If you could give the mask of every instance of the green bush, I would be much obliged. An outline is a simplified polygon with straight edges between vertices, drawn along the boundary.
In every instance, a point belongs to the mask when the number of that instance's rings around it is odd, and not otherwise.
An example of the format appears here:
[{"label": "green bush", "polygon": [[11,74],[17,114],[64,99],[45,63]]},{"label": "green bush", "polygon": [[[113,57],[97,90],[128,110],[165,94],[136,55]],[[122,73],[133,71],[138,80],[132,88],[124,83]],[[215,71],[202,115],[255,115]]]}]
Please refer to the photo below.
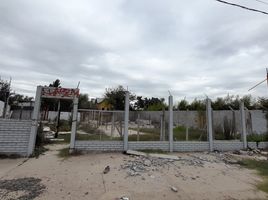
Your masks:
[{"label": "green bush", "polygon": [[257,142],[268,141],[268,133],[264,133],[266,134],[251,134],[247,135],[247,141],[250,142]]}]

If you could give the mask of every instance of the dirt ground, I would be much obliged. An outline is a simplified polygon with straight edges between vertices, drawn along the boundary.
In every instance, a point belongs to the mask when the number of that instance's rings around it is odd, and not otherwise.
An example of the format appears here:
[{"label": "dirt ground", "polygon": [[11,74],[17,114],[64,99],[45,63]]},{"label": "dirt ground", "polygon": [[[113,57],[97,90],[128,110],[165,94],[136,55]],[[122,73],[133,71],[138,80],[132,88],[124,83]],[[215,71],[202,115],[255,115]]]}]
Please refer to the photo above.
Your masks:
[{"label": "dirt ground", "polygon": [[[51,199],[55,200],[64,199],[85,199],[114,200],[119,199],[124,196],[132,200],[138,200],[153,199],[158,200],[167,199],[171,200],[184,199],[252,199],[267,199],[266,193],[256,190],[255,184],[261,180],[253,171],[242,168],[238,165],[228,164],[220,160],[214,155],[203,153],[197,153],[185,154],[179,153],[173,154],[179,156],[180,160],[166,163],[162,166],[155,166],[149,161],[145,161],[147,168],[136,174],[131,174],[128,167],[133,167],[131,164],[138,162],[139,158],[119,153],[93,153],[65,158],[61,158],[57,156],[58,150],[67,146],[62,145],[49,145],[49,150],[38,158],[22,159],[0,159],[0,199]],[[111,167],[107,174],[102,173],[106,166]],[[173,191],[171,187],[177,188],[177,192]]]}]

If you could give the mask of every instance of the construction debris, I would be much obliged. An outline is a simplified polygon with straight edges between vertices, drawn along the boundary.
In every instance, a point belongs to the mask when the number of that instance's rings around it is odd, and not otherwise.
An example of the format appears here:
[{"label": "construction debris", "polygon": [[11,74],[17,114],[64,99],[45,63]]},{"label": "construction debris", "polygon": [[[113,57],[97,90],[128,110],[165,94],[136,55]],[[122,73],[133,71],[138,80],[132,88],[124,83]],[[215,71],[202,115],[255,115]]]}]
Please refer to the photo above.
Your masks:
[{"label": "construction debris", "polygon": [[164,159],[175,160],[179,160],[181,159],[177,156],[172,155],[158,154],[148,154],[150,157]]},{"label": "construction debris", "polygon": [[147,156],[147,154],[139,151],[129,150],[128,151],[127,149],[126,154],[140,156]]},{"label": "construction debris", "polygon": [[205,167],[206,164],[213,163],[221,163],[223,162],[228,165],[233,164],[238,164],[240,158],[234,154],[236,154],[248,156],[252,155],[259,155],[253,158],[264,160],[265,158],[267,161],[267,154],[265,157],[262,153],[262,151],[254,149],[250,151],[234,151],[233,153],[227,152],[222,152],[216,151],[212,153],[207,152],[206,154],[202,153],[203,154],[187,154],[181,157],[173,155],[159,154],[147,154],[142,152],[129,150],[126,153],[131,156],[127,159],[124,159],[124,163],[121,165],[121,169],[125,170],[127,174],[127,177],[141,176],[143,181],[146,179],[142,176],[145,174],[152,178],[156,177],[153,173],[158,171],[161,172],[165,168],[174,168],[175,172],[174,176],[181,178],[184,180],[188,179],[195,180],[200,176],[194,177],[186,177],[179,172],[180,166],[201,167]]},{"label": "construction debris", "polygon": [[233,152],[233,154],[238,155],[244,157],[248,157],[253,158],[257,160],[268,160],[268,152],[260,150],[261,149],[254,149],[250,148],[246,150],[237,150]]}]

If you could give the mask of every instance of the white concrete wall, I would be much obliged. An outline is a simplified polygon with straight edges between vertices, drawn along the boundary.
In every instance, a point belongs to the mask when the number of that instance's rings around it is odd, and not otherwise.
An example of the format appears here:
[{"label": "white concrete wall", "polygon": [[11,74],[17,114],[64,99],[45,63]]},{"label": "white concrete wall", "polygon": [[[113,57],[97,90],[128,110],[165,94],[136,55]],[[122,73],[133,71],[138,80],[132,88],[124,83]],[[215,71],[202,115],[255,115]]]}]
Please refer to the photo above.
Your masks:
[{"label": "white concrete wall", "polygon": [[0,119],[0,154],[17,154],[22,156],[26,156],[28,148],[30,135],[31,125],[31,121],[25,120],[16,120],[4,119]]},{"label": "white concrete wall", "polygon": [[248,111],[251,113],[252,123],[252,127],[253,133],[262,133],[267,132],[267,121],[265,117],[265,112],[261,110],[256,110],[252,111]]},{"label": "white concrete wall", "polygon": [[75,141],[75,150],[88,151],[123,151],[123,141]]},{"label": "white concrete wall", "polygon": [[[75,141],[75,150],[92,151],[123,151],[123,141]],[[173,142],[173,150],[176,152],[192,152],[205,151],[209,151],[209,142],[203,141],[205,142],[195,141],[185,141],[183,142]],[[128,149],[135,150],[158,150],[169,151],[169,142],[165,141],[142,141],[138,142],[130,141],[128,144]],[[214,150],[225,151],[230,151],[243,149],[243,143],[239,141],[214,141]],[[259,148],[268,148],[268,142],[259,142]],[[248,142],[248,146],[252,148],[257,148],[256,143],[254,142]]]},{"label": "white concrete wall", "polygon": [[[265,117],[265,112],[261,110],[252,110],[250,111],[246,111],[246,115],[247,131],[248,134],[253,133],[257,133],[259,134],[267,132],[267,121]],[[198,111],[174,111],[174,125],[186,126],[188,122],[189,127],[198,128],[205,128],[200,126],[199,115]],[[130,121],[136,121],[139,112],[142,120],[143,119],[154,121],[160,123],[160,115],[163,113],[160,111],[130,111]],[[222,110],[220,111],[213,111],[212,118],[213,125],[213,129],[219,126],[223,127],[224,119],[226,116],[228,120],[232,120],[233,114],[232,110]],[[236,110],[235,113],[235,124],[237,132],[241,133],[241,128],[240,111]],[[167,110],[165,113],[165,120],[167,124],[169,120],[169,115]],[[205,118],[205,112],[204,115]]]}]

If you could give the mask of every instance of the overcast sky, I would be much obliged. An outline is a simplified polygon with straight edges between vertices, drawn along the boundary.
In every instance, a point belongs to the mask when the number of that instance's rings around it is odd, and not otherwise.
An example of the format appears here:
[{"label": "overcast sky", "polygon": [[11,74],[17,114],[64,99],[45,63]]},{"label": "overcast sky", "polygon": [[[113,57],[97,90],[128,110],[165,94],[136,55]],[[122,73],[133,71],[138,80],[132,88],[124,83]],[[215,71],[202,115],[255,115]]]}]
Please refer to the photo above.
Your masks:
[{"label": "overcast sky", "polygon": [[[167,98],[169,89],[177,101],[185,97],[190,100],[194,98],[204,98],[205,94],[212,98],[229,94],[238,95],[251,94],[255,96],[267,96],[268,91],[265,83],[249,93],[248,89],[265,78],[265,67],[268,67],[268,15],[253,12],[230,6],[211,0],[191,0],[183,1],[173,0],[83,0],[77,1],[33,0],[0,0],[0,78],[8,79],[12,76],[12,88],[18,93],[33,96],[37,85],[47,85],[58,77],[61,81],[63,87],[76,87],[81,80],[80,88],[82,93],[86,93],[94,97],[102,95],[106,88],[121,85],[126,86],[137,95],[162,97]],[[233,2],[268,11],[268,4],[264,4],[254,0],[233,0]]]}]

